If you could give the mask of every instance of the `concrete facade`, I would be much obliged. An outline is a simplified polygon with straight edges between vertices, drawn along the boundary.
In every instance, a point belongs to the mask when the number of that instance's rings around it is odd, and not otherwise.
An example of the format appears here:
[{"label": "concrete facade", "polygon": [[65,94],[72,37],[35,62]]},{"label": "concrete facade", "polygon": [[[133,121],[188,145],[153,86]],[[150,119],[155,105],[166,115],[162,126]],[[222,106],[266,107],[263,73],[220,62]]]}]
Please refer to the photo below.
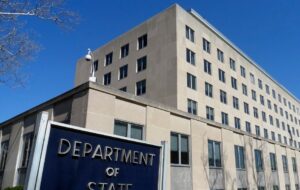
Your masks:
[{"label": "concrete facade", "polygon": [[[114,124],[116,120],[124,121],[141,125],[143,128],[143,140],[158,145],[163,141],[171,142],[170,135],[172,133],[188,135],[189,159],[189,164],[172,164],[170,160],[168,161],[167,190],[198,189],[234,189],[241,188],[256,189],[257,185],[261,183],[268,189],[272,189],[273,184],[277,184],[281,189],[285,189],[285,184],[291,184],[291,189],[295,189],[295,179],[299,177],[298,172],[293,172],[292,157],[296,157],[296,162],[300,163],[300,149],[274,141],[262,138],[231,127],[227,127],[218,123],[173,108],[142,97],[139,97],[110,88],[91,83],[86,83],[74,89],[51,100],[5,122],[0,125],[2,133],[8,128],[12,129],[8,133],[5,131],[1,139],[9,139],[9,149],[4,172],[2,184],[2,188],[19,184],[19,166],[22,159],[22,136],[37,129],[33,121],[31,126],[25,126],[25,120],[36,118],[38,114],[44,111],[49,112],[49,120],[67,123],[111,134],[114,134]],[[209,167],[208,152],[208,140],[213,140],[221,143],[221,151],[222,167],[218,168]],[[235,169],[235,159],[234,146],[239,145],[245,147],[245,169],[241,170]],[[264,167],[263,171],[258,174],[255,169],[254,149],[262,150]],[[277,162],[277,172],[271,173],[269,156],[270,152],[275,153]],[[286,155],[288,160],[288,173],[284,172],[281,159],[282,155]],[[300,171],[300,165],[298,164],[297,171]],[[276,181],[273,180],[275,174]]]},{"label": "concrete facade", "polygon": [[[23,167],[25,140],[25,136],[37,129],[36,122],[37,115],[44,111],[48,113],[48,119],[91,129],[111,134],[116,134],[116,121],[120,121],[130,124],[135,124],[142,127],[142,140],[158,145],[163,141],[167,141],[172,149],[175,144],[172,139],[175,135],[179,140],[177,149],[184,149],[183,137],[187,137],[187,148],[180,153],[178,162],[173,160],[174,154],[170,152],[166,182],[168,190],[247,189],[289,189],[296,190],[299,185],[300,149],[299,125],[300,126],[299,100],[286,90],[236,47],[194,11],[187,12],[178,5],[174,5],[169,8],[107,44],[93,52],[94,58],[98,60],[97,83],[87,83],[90,65],[83,58],[78,61],[75,80],[75,88],[65,93],[0,124],[1,136],[1,148],[8,142],[7,157],[1,149],[0,167],[4,163],[1,173],[2,188],[23,184],[26,171],[26,163]],[[146,79],[146,92],[140,96],[136,96],[136,82]],[[137,73],[137,59],[147,55],[147,69]],[[242,147],[244,157],[238,161],[244,163],[244,167],[237,167],[236,146]],[[187,99],[197,101],[196,113],[188,113]],[[187,86],[187,72],[196,78],[195,90]],[[138,38],[147,34],[147,46],[141,49],[138,48]],[[187,62],[187,48],[195,53],[195,65]],[[129,52],[128,56],[121,58],[120,48],[129,43]],[[104,74],[111,72],[111,83],[107,86],[103,86]],[[127,77],[120,79],[120,67],[128,65]],[[194,40],[187,39],[186,32],[186,25],[194,31]],[[105,66],[105,56],[113,51],[113,59],[111,64]],[[206,95],[205,88],[205,82],[212,85],[212,97]],[[211,73],[204,72],[204,60],[211,62]],[[214,109],[214,119],[207,117],[206,106]],[[203,38],[210,43],[210,52],[203,51]],[[275,153],[276,167],[272,166],[270,160],[270,153]],[[225,72],[225,82],[219,81],[219,69]],[[220,90],[226,92],[226,103],[220,101]],[[239,109],[233,107],[233,97],[238,98]],[[223,52],[223,62],[218,59],[217,48]],[[228,123],[224,123],[221,112],[228,114]],[[232,76],[237,82],[237,89],[232,87]],[[245,113],[244,103],[248,103],[249,113]],[[245,78],[241,74],[240,67],[245,68]],[[230,64],[230,58],[235,61],[235,69]],[[257,159],[260,152],[261,170]],[[243,91],[243,85],[247,87],[247,96]],[[126,86],[127,92],[117,90]],[[250,124],[251,130],[246,129],[246,122]],[[261,103],[260,96],[264,96],[264,104]],[[283,155],[287,158],[286,166],[283,160]],[[253,113],[257,108],[258,116]],[[262,87],[258,84],[259,79],[262,83]],[[216,152],[220,152],[220,160],[218,156]],[[265,112],[266,120],[262,119]],[[269,94],[265,89],[269,87]],[[260,134],[255,130],[259,128]],[[294,165],[292,159],[296,159]],[[240,125],[235,121],[239,120]],[[213,155],[213,159],[208,156]],[[182,164],[183,160],[187,163]]]}]

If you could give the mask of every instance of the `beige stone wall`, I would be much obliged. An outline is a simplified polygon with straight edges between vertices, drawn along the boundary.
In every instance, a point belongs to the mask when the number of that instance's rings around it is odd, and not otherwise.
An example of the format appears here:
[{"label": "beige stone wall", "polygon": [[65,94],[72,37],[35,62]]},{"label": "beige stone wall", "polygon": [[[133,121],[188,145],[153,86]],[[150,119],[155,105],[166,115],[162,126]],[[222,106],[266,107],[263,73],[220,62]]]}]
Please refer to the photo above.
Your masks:
[{"label": "beige stone wall", "polygon": [[[87,123],[86,127],[108,133],[113,133],[114,123],[114,119],[140,124],[144,126],[144,136],[146,141],[151,143],[158,144],[162,141],[166,141],[170,142],[170,136],[171,132],[189,135],[190,163],[188,166],[182,166],[182,171],[186,168],[191,168],[192,189],[209,189],[208,180],[209,169],[208,162],[208,139],[221,142],[222,146],[222,161],[225,189],[236,189],[238,177],[235,162],[234,145],[239,145],[244,147],[246,152],[245,157],[247,180],[248,184],[251,189],[256,189],[259,178],[263,176],[267,189],[272,187],[271,173],[269,153],[272,152],[276,154],[280,188],[285,188],[285,180],[282,163],[282,155],[287,155],[289,167],[289,177],[292,190],[295,186],[291,157],[296,156],[299,169],[299,150],[292,149],[272,141],[267,141],[262,138],[258,138],[254,136],[250,136],[243,131],[234,129],[229,127],[222,127],[218,124],[203,120],[197,117],[187,116],[182,112],[178,111],[156,104],[152,104],[135,98],[130,100],[116,95],[95,90],[89,91],[89,104],[87,114]],[[263,151],[264,172],[258,176],[255,168],[254,153],[254,149],[259,149]],[[172,187],[171,171],[174,166],[169,163],[168,172],[168,189],[176,190],[176,187]],[[180,168],[176,168],[176,171],[180,171]]]}]

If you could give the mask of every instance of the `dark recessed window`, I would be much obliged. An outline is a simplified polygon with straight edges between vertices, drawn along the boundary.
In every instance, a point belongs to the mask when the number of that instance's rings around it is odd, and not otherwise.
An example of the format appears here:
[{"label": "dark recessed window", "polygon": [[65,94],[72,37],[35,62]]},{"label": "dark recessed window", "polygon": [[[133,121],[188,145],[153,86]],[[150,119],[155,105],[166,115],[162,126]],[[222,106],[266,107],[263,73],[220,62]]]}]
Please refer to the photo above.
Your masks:
[{"label": "dark recessed window", "polygon": [[143,80],[136,83],[136,94],[137,96],[142,95],[146,93],[146,80]]},{"label": "dark recessed window", "polygon": [[139,72],[145,70],[147,67],[147,56],[144,56],[138,59],[137,60],[137,72]]},{"label": "dark recessed window", "polygon": [[108,54],[107,54],[105,58],[105,66],[107,66],[111,64],[112,64],[113,58],[113,52],[112,52]]},{"label": "dark recessed window", "polygon": [[127,44],[121,47],[121,58],[123,58],[127,56],[128,56],[129,52],[129,44]]},{"label": "dark recessed window", "polygon": [[111,72],[107,73],[106,73],[103,78],[103,84],[105,85],[109,85],[111,82]]},{"label": "dark recessed window", "polygon": [[120,67],[119,72],[119,80],[120,80],[127,77],[128,73],[128,65],[123,65],[125,66]]},{"label": "dark recessed window", "polygon": [[138,49],[141,49],[146,47],[147,45],[147,34],[143,34],[145,35],[139,37],[138,40]]}]

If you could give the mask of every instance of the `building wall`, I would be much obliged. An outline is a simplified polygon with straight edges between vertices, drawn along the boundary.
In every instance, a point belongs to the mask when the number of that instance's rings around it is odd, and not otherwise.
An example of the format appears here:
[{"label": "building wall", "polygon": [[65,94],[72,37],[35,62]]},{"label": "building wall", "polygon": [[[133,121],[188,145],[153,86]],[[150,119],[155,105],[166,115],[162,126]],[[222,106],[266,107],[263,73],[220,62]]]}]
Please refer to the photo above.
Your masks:
[{"label": "building wall", "polygon": [[[98,61],[98,70],[96,73],[97,83],[103,84],[103,76],[107,73],[111,72],[111,83],[109,86],[119,89],[123,87],[127,87],[127,92],[134,94],[136,94],[136,82],[146,79],[146,93],[142,96],[155,100],[160,100],[160,102],[176,107],[177,86],[176,85],[176,34],[176,9],[172,6],[166,10],[118,37],[114,40],[97,49],[93,53],[94,59]],[[75,86],[77,86],[88,81],[90,68],[90,63],[83,58],[80,58],[77,63],[75,81]],[[137,72],[137,59],[147,55],[147,68],[141,72]],[[138,49],[138,38],[147,33],[147,46],[142,49]],[[128,65],[128,76],[123,79],[119,80],[119,68],[124,65]],[[129,44],[129,55],[121,59],[121,47],[126,44]],[[113,51],[113,59],[112,64],[105,66],[105,56]]]}]

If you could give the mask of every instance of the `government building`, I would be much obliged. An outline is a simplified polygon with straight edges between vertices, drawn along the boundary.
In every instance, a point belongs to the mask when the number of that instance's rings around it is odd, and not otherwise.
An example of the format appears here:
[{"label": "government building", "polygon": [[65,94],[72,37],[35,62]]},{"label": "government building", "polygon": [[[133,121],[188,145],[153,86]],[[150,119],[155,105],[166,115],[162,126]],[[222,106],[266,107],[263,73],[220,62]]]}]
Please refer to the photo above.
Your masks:
[{"label": "government building", "polygon": [[[165,190],[299,190],[300,154],[300,101],[267,73],[257,64],[204,19],[194,10],[186,10],[176,4],[158,14],[92,52],[93,61],[88,61],[83,57],[77,61],[74,88],[0,124],[1,135],[0,180],[2,189],[9,186],[24,185],[28,172],[27,168],[30,161],[35,134],[41,114],[47,115],[47,119],[54,121],[147,142],[158,145],[165,140],[169,145],[165,185]],[[96,82],[89,82],[91,64],[95,72]]]}]

